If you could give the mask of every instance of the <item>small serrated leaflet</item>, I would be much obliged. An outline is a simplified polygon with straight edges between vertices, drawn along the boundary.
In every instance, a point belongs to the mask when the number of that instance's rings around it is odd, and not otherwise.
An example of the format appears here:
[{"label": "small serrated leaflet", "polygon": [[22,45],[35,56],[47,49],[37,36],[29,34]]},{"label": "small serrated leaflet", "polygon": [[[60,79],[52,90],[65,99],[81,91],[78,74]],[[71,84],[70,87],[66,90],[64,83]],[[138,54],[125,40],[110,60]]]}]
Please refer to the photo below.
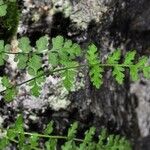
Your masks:
[{"label": "small serrated leaflet", "polygon": [[68,139],[69,140],[73,140],[73,138],[75,138],[77,131],[78,123],[76,122],[74,122],[68,130],[67,140]]},{"label": "small serrated leaflet", "polygon": [[139,78],[138,74],[138,70],[137,66],[132,66],[128,69],[130,69],[130,74],[132,81],[137,81]]},{"label": "small serrated leaflet", "polygon": [[[41,57],[35,54],[29,59],[28,66],[28,67],[34,70],[34,74],[37,75],[38,70],[42,67],[42,64]],[[29,74],[31,75],[33,74],[30,74],[30,71]]]},{"label": "small serrated leaflet", "polygon": [[146,56],[142,56],[139,60],[137,64],[136,65],[138,68],[142,69],[148,62],[148,57]]},{"label": "small serrated leaflet", "polygon": [[56,150],[57,144],[57,139],[51,139],[46,142],[45,143],[46,150]]},{"label": "small serrated leaflet", "polygon": [[150,79],[150,66],[145,66],[143,69],[143,74],[145,78]]},{"label": "small serrated leaflet", "polygon": [[49,123],[48,123],[44,131],[44,134],[49,135],[53,132],[53,128],[54,122],[52,121]]},{"label": "small serrated leaflet", "polygon": [[129,65],[133,64],[133,60],[135,59],[136,52],[134,51],[130,51],[126,53],[124,63],[125,65]]},{"label": "small serrated leaflet", "polygon": [[52,39],[52,45],[53,45],[52,49],[55,50],[60,50],[63,46],[64,42],[64,38],[62,36],[58,36]]},{"label": "small serrated leaflet", "polygon": [[125,76],[124,73],[125,69],[124,68],[119,66],[115,66],[112,73],[116,80],[119,84],[122,84]]},{"label": "small serrated leaflet", "polygon": [[39,86],[35,81],[34,84],[31,89],[30,91],[33,96],[38,97],[40,95],[41,87],[42,86]]},{"label": "small serrated leaflet", "polygon": [[27,53],[31,51],[30,41],[28,37],[23,37],[19,39],[19,43],[18,46],[22,52]]},{"label": "small serrated leaflet", "polygon": [[40,39],[36,41],[36,47],[38,52],[43,52],[43,51],[48,49],[49,40],[48,42],[49,39],[48,36],[45,35],[45,36],[38,38]]},{"label": "small serrated leaflet", "polygon": [[55,67],[56,66],[59,64],[58,54],[53,52],[49,52],[48,55],[48,59],[49,63]]},{"label": "small serrated leaflet", "polygon": [[115,50],[112,54],[108,56],[107,63],[110,64],[118,64],[119,59],[120,60],[121,55],[121,51],[122,50],[119,49]]}]

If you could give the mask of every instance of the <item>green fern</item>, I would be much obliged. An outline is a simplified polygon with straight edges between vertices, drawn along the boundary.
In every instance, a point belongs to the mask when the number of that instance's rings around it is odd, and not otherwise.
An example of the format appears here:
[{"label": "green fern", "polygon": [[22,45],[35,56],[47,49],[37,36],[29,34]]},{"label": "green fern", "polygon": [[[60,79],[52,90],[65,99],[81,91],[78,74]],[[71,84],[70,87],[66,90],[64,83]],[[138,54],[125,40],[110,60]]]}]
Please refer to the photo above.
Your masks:
[{"label": "green fern", "polygon": [[[121,50],[118,49],[109,55],[107,59],[101,62],[99,57],[97,47],[92,43],[88,48],[85,58],[88,62],[83,64],[77,59],[84,56],[84,52],[83,52],[78,44],[74,43],[70,40],[66,39],[61,36],[58,36],[52,39],[52,44],[50,45],[48,36],[43,36],[37,40],[35,48],[31,47],[29,38],[25,37],[20,38],[18,48],[19,46],[19,52],[13,53],[10,50],[10,45],[8,44],[4,45],[4,41],[2,39],[0,42],[0,65],[3,65],[10,55],[15,54],[15,59],[14,59],[17,63],[18,69],[22,69],[27,71],[32,78],[29,80],[19,84],[20,85],[27,83],[30,87],[30,91],[32,95],[36,96],[40,96],[41,86],[45,80],[46,76],[50,75],[54,75],[56,73],[62,78],[62,82],[65,88],[70,91],[72,88],[75,82],[79,68],[85,67],[89,67],[89,73],[90,79],[93,84],[96,88],[100,88],[103,82],[103,78],[104,68],[109,67],[107,68],[112,69],[112,75],[119,84],[123,83],[125,76],[125,71],[129,69],[130,75],[132,80],[135,81],[139,79],[139,73],[143,73],[144,77],[148,79],[150,78],[150,66],[148,62],[148,57],[144,56],[140,57],[139,59],[135,59],[136,53],[135,51],[130,51],[126,53],[124,59],[121,59],[122,55],[121,54]],[[50,67],[50,69],[45,72],[42,63],[43,53],[48,55],[48,59]],[[5,86],[6,90],[2,91],[1,93],[5,92],[6,97],[10,97],[6,99],[9,99],[13,96],[9,96],[10,93],[13,92],[9,87]],[[19,85],[15,85],[16,92]]]},{"label": "green fern", "polygon": [[[95,135],[95,128],[93,127],[86,131],[84,139],[80,139],[76,137],[77,133],[78,133],[77,128],[78,127],[77,122],[73,123],[69,129],[68,130],[68,136],[51,135],[54,129],[53,126],[53,122],[50,122],[47,126],[44,131],[44,134],[31,132],[25,132],[24,129],[23,116],[19,115],[15,123],[12,125],[7,129],[3,129],[3,130],[7,134],[1,137],[0,138],[0,149],[5,149],[5,148],[10,146],[10,144],[15,144],[16,148],[21,149],[36,149],[56,150],[58,146],[60,149],[60,146],[62,150],[131,150],[132,148],[130,142],[123,137],[121,137],[117,135],[108,135],[108,134],[104,128],[99,136],[99,140],[97,143],[93,138]],[[61,145],[57,142],[60,140],[65,142]],[[43,140],[42,144],[39,145],[39,141]]]},{"label": "green fern", "polygon": [[71,40],[67,40],[65,39],[61,36],[57,36],[57,37],[52,39],[52,43],[53,45],[51,51],[49,53],[49,63],[53,65],[55,67],[59,65],[60,66],[67,69],[62,69],[61,74],[62,80],[63,78],[63,83],[64,87],[68,90],[72,90],[71,89],[74,83],[76,75],[77,75],[77,70],[76,66],[78,66],[78,62],[75,61],[75,58],[81,55],[81,50],[79,45],[74,43],[73,44]]}]

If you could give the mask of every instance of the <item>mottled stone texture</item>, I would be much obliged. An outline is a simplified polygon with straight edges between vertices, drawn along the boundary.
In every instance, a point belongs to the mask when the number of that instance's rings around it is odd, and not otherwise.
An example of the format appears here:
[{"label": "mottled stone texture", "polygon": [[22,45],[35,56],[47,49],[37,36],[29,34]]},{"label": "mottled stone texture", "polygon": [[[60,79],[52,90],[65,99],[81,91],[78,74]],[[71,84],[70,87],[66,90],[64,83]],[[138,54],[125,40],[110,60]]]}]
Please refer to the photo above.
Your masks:
[{"label": "mottled stone texture", "polygon": [[[127,51],[134,49],[138,52],[139,55],[145,54],[149,57],[150,53],[150,0],[75,0],[71,1],[67,0],[49,0],[45,1],[31,0],[24,0],[24,4],[22,6],[22,17],[18,32],[18,36],[27,35],[32,39],[32,44],[34,45],[36,39],[42,35],[47,34],[51,37],[53,37],[60,34],[77,42],[84,48],[91,42],[95,43],[99,49],[101,59],[103,60],[108,54],[116,48],[121,48],[123,54]],[[68,94],[67,99],[69,102],[66,108],[55,111],[52,110],[53,105],[44,105],[38,104],[38,110],[32,108],[28,109],[22,105],[17,103],[17,111],[11,110],[9,112],[3,111],[10,108],[11,104],[7,105],[1,104],[2,105],[0,109],[2,116],[10,115],[11,111],[15,114],[21,110],[24,112],[25,118],[30,118],[29,110],[36,114],[39,118],[38,128],[42,128],[42,123],[46,123],[49,119],[53,119],[59,132],[63,133],[66,125],[75,120],[79,121],[81,130],[89,126],[93,126],[97,127],[97,132],[101,127],[105,127],[112,133],[116,133],[127,136],[137,146],[134,150],[148,150],[149,146],[148,147],[150,132],[150,93],[149,95],[150,84],[148,80],[141,79],[138,83],[131,83],[128,72],[123,85],[118,85],[111,76],[111,72],[106,70],[103,86],[98,90],[95,89],[90,82],[87,68],[84,68],[83,72],[85,76],[84,78],[85,86],[72,93]],[[55,92],[52,91],[50,97],[53,96],[55,100]],[[26,122],[32,129],[33,123]],[[11,116],[6,118],[12,120]]]}]

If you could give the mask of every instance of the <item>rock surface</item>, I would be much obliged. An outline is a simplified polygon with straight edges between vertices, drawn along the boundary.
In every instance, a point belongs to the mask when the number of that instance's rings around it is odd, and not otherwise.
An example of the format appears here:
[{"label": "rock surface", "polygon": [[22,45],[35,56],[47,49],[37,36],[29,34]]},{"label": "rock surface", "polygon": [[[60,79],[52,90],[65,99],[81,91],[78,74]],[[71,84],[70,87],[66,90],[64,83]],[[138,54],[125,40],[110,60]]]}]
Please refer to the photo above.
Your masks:
[{"label": "rock surface", "polygon": [[[56,124],[56,127],[60,133],[63,133],[66,125],[75,120],[79,121],[81,129],[90,126],[94,126],[98,129],[105,126],[112,133],[117,133],[127,137],[135,144],[135,150],[148,150],[150,131],[150,96],[149,92],[150,88],[150,81],[145,80],[141,77],[140,81],[135,83],[131,83],[130,78],[126,77],[124,85],[121,86],[117,84],[111,76],[110,70],[104,75],[104,83],[101,89],[97,90],[92,86],[87,75],[88,72],[85,67],[83,78],[85,85],[71,93],[66,93],[57,83],[59,79],[54,79],[52,76],[43,86],[43,91],[40,98],[36,101],[29,95],[20,97],[10,104],[1,103],[0,112],[3,123],[6,127],[11,122],[15,120],[12,116],[13,113],[15,117],[19,112],[23,112],[26,120],[27,128],[37,128],[41,130],[43,127],[43,123],[46,123],[50,120],[54,120]],[[66,0],[25,0],[19,5],[22,9],[22,14],[18,32],[18,37],[25,35],[29,36],[32,40],[33,47],[36,41],[41,35],[48,34],[51,38],[59,34],[72,40],[80,44],[83,49],[91,42],[95,43],[100,50],[101,58],[105,58],[108,54],[116,48],[120,48],[123,53],[132,49],[135,49],[138,53],[140,55],[144,54],[148,56],[150,55],[150,19],[149,15],[150,9],[150,0],[72,0],[74,1]],[[50,87],[50,93],[46,93]],[[57,107],[63,105],[65,107]],[[142,145],[138,147],[138,149],[136,145]]]}]

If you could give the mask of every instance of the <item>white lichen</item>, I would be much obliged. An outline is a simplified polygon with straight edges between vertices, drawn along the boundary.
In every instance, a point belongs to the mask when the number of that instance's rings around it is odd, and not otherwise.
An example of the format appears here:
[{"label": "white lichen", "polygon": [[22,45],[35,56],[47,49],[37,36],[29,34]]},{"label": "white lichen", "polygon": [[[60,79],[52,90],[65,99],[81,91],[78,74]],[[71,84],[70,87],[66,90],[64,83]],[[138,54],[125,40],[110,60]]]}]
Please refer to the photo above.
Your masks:
[{"label": "white lichen", "polygon": [[71,0],[52,0],[53,7],[52,8],[50,11],[51,16],[52,15],[56,13],[61,12],[63,13],[65,17],[69,17],[71,15],[72,9],[72,5],[70,1]]},{"label": "white lichen", "polygon": [[97,0],[81,0],[80,2],[73,7],[73,11],[71,15],[70,16],[71,20],[76,24],[76,26],[81,28],[86,29],[89,24],[92,20],[96,22],[99,22],[100,24],[103,15],[108,9],[106,5],[105,5],[103,1]]}]

